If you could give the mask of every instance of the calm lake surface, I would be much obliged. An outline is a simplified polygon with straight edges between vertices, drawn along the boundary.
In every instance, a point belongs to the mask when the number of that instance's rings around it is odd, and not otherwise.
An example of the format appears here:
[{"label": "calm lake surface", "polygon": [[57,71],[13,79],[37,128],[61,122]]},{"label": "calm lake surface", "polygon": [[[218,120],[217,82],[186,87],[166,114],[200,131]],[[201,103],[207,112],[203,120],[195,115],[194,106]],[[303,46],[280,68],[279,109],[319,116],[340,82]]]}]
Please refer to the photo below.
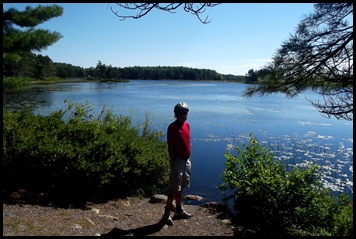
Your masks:
[{"label": "calm lake surface", "polygon": [[105,106],[117,115],[121,114],[131,117],[133,126],[138,126],[144,124],[147,113],[151,129],[162,131],[165,135],[168,125],[174,120],[173,107],[179,102],[186,102],[190,108],[188,119],[191,127],[191,148],[192,176],[191,187],[185,190],[184,194],[195,194],[204,197],[206,201],[220,201],[223,197],[220,191],[215,188],[223,183],[220,177],[224,169],[225,160],[224,153],[232,151],[236,155],[235,147],[247,143],[250,132],[262,143],[270,148],[274,154],[276,159],[292,165],[302,166],[311,163],[317,163],[323,167],[323,175],[322,180],[325,186],[330,188],[336,192],[345,192],[353,196],[353,121],[330,119],[324,117],[305,99],[322,100],[322,98],[312,92],[307,92],[295,98],[290,99],[281,94],[274,94],[262,97],[243,98],[242,93],[248,85],[233,83],[160,80],[133,80],[128,83],[102,83],[74,82],[35,86],[30,89],[14,94],[3,94],[3,109],[18,110],[28,106],[37,114],[47,115],[59,109],[65,109],[64,99],[68,99],[72,102],[87,103],[92,105],[97,115]]}]

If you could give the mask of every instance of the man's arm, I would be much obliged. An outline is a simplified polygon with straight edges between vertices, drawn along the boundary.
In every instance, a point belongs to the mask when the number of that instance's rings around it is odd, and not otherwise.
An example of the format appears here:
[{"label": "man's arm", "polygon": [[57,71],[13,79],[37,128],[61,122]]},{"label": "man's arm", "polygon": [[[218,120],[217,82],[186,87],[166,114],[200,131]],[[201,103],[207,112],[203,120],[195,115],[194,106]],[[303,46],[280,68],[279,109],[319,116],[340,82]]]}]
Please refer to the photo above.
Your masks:
[{"label": "man's arm", "polygon": [[168,149],[169,157],[171,161],[175,160],[175,154],[174,145],[172,144],[168,144]]}]

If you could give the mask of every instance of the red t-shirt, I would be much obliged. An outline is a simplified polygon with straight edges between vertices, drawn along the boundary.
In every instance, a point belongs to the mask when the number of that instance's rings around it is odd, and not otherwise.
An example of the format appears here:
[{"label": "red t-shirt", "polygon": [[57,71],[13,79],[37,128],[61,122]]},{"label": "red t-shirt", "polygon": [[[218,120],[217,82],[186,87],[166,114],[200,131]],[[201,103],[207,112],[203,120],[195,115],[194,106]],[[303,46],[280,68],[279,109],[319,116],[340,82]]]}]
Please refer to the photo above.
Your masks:
[{"label": "red t-shirt", "polygon": [[181,123],[177,120],[176,120],[169,125],[167,133],[167,142],[170,146],[170,144],[174,145],[175,153],[176,157],[181,157],[187,160],[190,156],[190,127],[188,123],[187,122]]}]

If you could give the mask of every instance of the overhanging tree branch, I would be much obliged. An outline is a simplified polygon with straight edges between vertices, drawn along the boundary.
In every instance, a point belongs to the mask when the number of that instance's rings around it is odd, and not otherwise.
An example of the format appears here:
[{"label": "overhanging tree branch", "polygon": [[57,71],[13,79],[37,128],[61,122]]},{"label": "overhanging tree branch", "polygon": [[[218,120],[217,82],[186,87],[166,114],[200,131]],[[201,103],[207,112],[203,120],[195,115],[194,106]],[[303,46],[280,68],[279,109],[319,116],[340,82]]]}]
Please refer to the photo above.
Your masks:
[{"label": "overhanging tree branch", "polygon": [[171,13],[176,13],[175,10],[182,6],[183,6],[184,11],[192,14],[196,16],[201,23],[205,24],[209,23],[208,16],[204,19],[199,16],[204,13],[207,7],[213,7],[221,3],[115,3],[118,7],[124,10],[128,10],[131,12],[137,12],[136,14],[132,13],[126,15],[119,13],[119,11],[114,10],[112,6],[110,6],[110,10],[122,21],[128,18],[138,19],[146,15],[154,9],[165,11]]},{"label": "overhanging tree branch", "polygon": [[299,24],[295,34],[291,36],[288,40],[282,43],[281,47],[276,53],[271,64],[266,67],[268,74],[258,79],[257,85],[248,88],[244,93],[244,97],[250,97],[256,94],[264,95],[276,92],[281,92],[286,94],[286,96],[292,97],[297,95],[304,90],[311,89],[324,97],[324,103],[309,100],[320,112],[328,117],[334,116],[338,119],[352,120],[353,116],[353,26],[349,26],[348,20],[353,16],[353,3],[322,3],[314,5],[316,12],[308,16]]}]

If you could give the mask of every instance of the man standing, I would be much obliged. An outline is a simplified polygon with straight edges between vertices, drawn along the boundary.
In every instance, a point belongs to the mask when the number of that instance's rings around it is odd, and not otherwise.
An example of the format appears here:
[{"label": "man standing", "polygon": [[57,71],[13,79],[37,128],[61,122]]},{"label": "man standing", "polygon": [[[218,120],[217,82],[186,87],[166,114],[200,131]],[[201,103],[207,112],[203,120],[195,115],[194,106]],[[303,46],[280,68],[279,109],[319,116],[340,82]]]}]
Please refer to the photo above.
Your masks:
[{"label": "man standing", "polygon": [[[168,225],[173,225],[173,221],[170,215],[171,211],[175,212],[174,217],[187,218],[192,216],[191,214],[185,211],[182,207],[182,190],[185,188],[190,186],[191,169],[190,154],[190,126],[186,121],[188,116],[189,108],[187,104],[182,102],[175,105],[174,112],[176,120],[168,126],[167,135],[168,150],[170,162],[169,187],[169,191],[164,213],[162,217],[161,221]],[[174,199],[176,203],[176,207],[172,204]]]}]

